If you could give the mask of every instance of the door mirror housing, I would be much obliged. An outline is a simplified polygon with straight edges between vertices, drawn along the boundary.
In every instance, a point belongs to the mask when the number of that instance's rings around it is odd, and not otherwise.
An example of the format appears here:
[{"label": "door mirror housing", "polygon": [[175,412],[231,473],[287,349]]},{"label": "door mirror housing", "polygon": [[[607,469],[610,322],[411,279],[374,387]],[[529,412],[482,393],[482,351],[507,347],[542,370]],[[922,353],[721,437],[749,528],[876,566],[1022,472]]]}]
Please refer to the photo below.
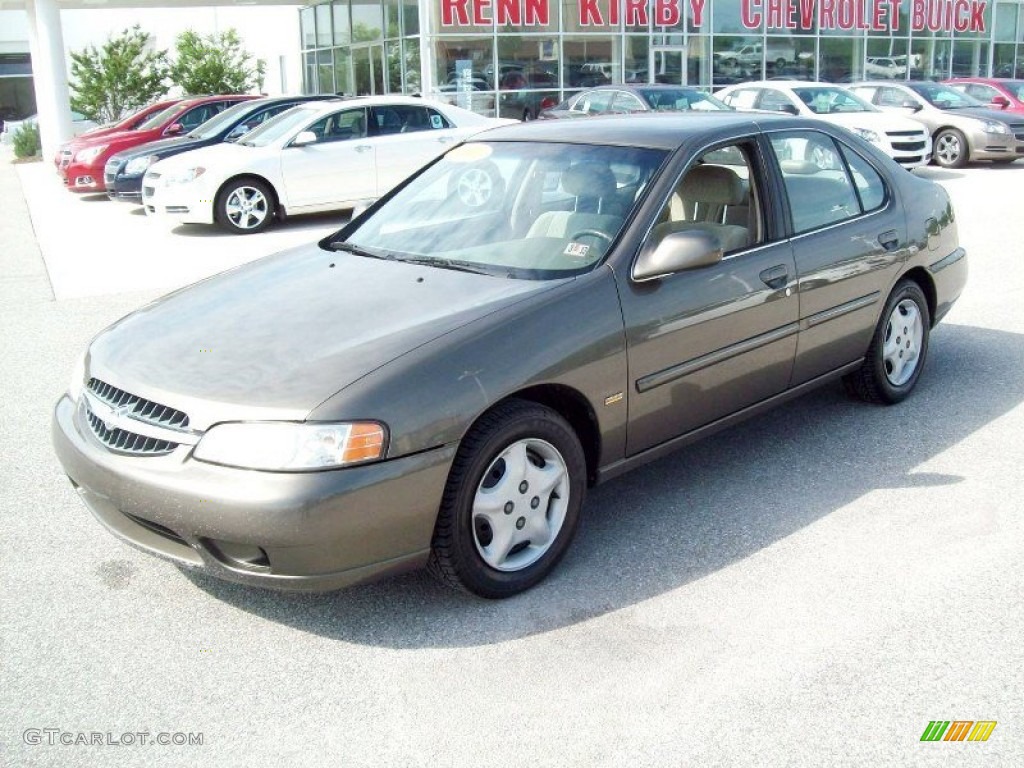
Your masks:
[{"label": "door mirror housing", "polygon": [[902,110],[911,114],[919,112],[923,108],[919,104],[913,101],[905,101],[898,107]]},{"label": "door mirror housing", "polygon": [[305,130],[298,133],[291,143],[292,146],[297,147],[301,147],[316,143],[317,141],[317,135],[312,131]]},{"label": "door mirror housing", "polygon": [[637,282],[651,281],[679,272],[718,264],[723,259],[723,249],[717,236],[699,229],[668,233],[655,244],[647,247],[642,251],[635,264],[632,273],[632,279]]},{"label": "door mirror housing", "polygon": [[1000,109],[1007,109],[1010,105],[1010,100],[1006,97],[1002,95],[997,95],[992,98],[991,104],[996,107]]},{"label": "door mirror housing", "polygon": [[795,105],[789,104],[783,104],[778,107],[778,111],[789,114],[794,115],[799,115],[799,110]]},{"label": "door mirror housing", "polygon": [[184,129],[183,125],[179,123],[173,123],[165,130],[164,134],[170,136],[178,135],[182,133]]}]

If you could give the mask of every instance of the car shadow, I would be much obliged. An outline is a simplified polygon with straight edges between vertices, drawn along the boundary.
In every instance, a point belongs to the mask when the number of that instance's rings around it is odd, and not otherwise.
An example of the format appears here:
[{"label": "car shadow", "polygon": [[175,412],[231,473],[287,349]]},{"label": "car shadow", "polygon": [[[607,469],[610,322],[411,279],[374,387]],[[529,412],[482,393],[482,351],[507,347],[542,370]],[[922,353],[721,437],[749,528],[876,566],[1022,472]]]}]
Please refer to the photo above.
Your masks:
[{"label": "car shadow", "polygon": [[[321,230],[325,227],[331,227],[339,229],[349,222],[352,213],[348,211],[334,211],[322,213],[305,215],[287,218],[283,221],[275,221],[263,232],[270,234],[279,231]],[[239,236],[228,232],[216,225],[190,224],[178,224],[173,229],[174,234],[187,237],[206,238],[233,238]]]},{"label": "car shadow", "polygon": [[74,193],[79,200],[90,203],[103,201],[112,202],[104,191],[103,193]]},{"label": "car shadow", "polygon": [[1024,379],[1019,375],[1024,354],[1024,335],[967,326],[943,325],[935,332],[925,373],[912,397],[896,407],[869,406],[847,398],[840,384],[835,383],[590,491],[585,505],[584,522],[566,558],[547,581],[525,593],[505,601],[487,601],[446,589],[421,572],[327,594],[290,594],[239,586],[182,568],[182,572],[200,589],[234,607],[296,629],[347,642],[394,648],[457,647],[490,644],[554,630],[630,606],[691,583],[754,554],[877,489],[952,485],[965,479],[959,475],[918,472],[914,469],[1024,402]]}]

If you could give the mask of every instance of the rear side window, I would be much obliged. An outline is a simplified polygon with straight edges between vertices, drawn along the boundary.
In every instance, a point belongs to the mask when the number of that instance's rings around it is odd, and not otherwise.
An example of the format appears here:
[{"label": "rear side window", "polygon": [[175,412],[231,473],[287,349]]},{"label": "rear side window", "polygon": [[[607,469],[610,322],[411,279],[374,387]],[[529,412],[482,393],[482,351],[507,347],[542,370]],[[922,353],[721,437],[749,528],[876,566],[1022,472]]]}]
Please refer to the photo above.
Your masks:
[{"label": "rear side window", "polygon": [[789,202],[793,234],[800,234],[856,217],[882,207],[887,199],[886,187],[880,175],[864,158],[848,147],[825,134],[813,131],[793,131],[772,134],[770,139],[772,148],[781,170]]}]

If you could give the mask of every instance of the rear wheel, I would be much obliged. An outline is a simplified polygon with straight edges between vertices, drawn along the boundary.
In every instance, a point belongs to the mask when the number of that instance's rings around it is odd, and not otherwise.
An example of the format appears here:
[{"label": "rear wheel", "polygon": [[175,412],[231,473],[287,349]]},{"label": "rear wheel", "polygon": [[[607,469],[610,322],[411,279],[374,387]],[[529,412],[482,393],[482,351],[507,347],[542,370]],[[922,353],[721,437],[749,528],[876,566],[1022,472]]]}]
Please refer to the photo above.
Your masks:
[{"label": "rear wheel", "polygon": [[929,344],[930,316],[927,301],[920,287],[912,280],[902,280],[894,289],[885,306],[864,361],[860,368],[843,378],[848,391],[860,399],[874,403],[895,404],[906,398],[915,386],[924,365]]},{"label": "rear wheel", "polygon": [[229,182],[223,187],[218,195],[215,209],[217,222],[225,229],[235,234],[249,234],[261,231],[269,225],[274,215],[274,198],[269,186],[260,179],[244,178]]},{"label": "rear wheel", "polygon": [[442,582],[487,598],[505,598],[534,586],[551,572],[568,548],[578,526],[586,482],[585,461],[581,445],[570,425],[554,410],[534,403],[514,400],[501,404],[483,416],[464,438],[452,466],[435,529],[428,569]]},{"label": "rear wheel", "polygon": [[967,164],[969,157],[968,145],[965,136],[956,129],[949,128],[941,131],[935,136],[933,157],[936,164],[945,168],[960,168]]}]

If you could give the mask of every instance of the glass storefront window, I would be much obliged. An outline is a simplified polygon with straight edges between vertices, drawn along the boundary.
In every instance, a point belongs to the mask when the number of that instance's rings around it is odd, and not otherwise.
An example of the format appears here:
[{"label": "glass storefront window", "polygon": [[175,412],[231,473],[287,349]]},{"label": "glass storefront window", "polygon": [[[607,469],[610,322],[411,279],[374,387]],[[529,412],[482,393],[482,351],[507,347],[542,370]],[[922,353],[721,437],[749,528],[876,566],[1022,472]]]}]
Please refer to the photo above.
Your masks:
[{"label": "glass storefront window", "polygon": [[864,68],[864,79],[875,80],[884,79],[903,80],[907,79],[908,71],[908,62],[909,40],[905,38],[887,37],[889,38],[875,38],[867,40],[867,56]]},{"label": "glass storefront window", "polygon": [[333,26],[334,40],[335,45],[346,45],[351,42],[351,26],[348,3],[344,0],[340,0],[332,5]]},{"label": "glass storefront window", "polygon": [[383,39],[383,21],[382,6],[380,0],[351,0],[352,30],[352,36],[353,42],[368,42]]},{"label": "glass storefront window", "polygon": [[385,24],[385,34],[387,38],[397,38],[401,36],[399,14],[400,16],[400,0],[385,0],[384,6]]},{"label": "glass storefront window", "polygon": [[649,83],[649,62],[650,38],[645,35],[626,35],[623,41],[623,81],[629,83]]},{"label": "glass storefront window", "polygon": [[420,40],[417,38],[405,38],[403,41],[403,55],[405,66],[405,88],[407,93],[415,93],[420,91],[422,87],[420,47]]},{"label": "glass storefront window", "polygon": [[994,77],[1013,78],[1024,78],[1024,49],[1017,55],[1016,46],[1012,43],[998,43],[993,46],[993,66],[992,73]]},{"label": "glass storefront window", "polygon": [[863,38],[839,38],[832,37],[820,39],[819,44],[819,70],[816,77],[822,81],[836,83],[849,83],[863,78],[863,59],[864,51]]},{"label": "glass storefront window", "polygon": [[911,38],[911,60],[910,79],[917,80],[937,80],[949,77],[951,61],[951,41],[945,39]]},{"label": "glass storefront window", "polygon": [[995,41],[1012,41],[1016,39],[1017,22],[1018,10],[1021,6],[1017,3],[1001,2],[996,5],[995,16]]},{"label": "glass storefront window", "polygon": [[351,55],[350,50],[346,47],[334,49],[335,79],[335,92],[341,94],[354,94],[354,89],[352,79],[352,68]]},{"label": "glass storefront window", "polygon": [[987,70],[989,46],[987,42],[976,40],[960,40],[954,41],[951,74],[955,77],[971,77],[983,75]]},{"label": "glass storefront window", "polygon": [[726,85],[751,80],[763,79],[764,38],[757,36],[723,36],[716,35],[713,39],[712,66],[713,78],[715,85]]},{"label": "glass storefront window", "polygon": [[387,65],[387,69],[388,93],[402,93],[402,59],[401,44],[398,42],[385,43],[385,57]]},{"label": "glass storefront window", "polygon": [[316,53],[311,51],[304,54],[304,92],[314,94],[319,93],[317,71]]},{"label": "glass storefront window", "polygon": [[325,94],[334,94],[336,90],[334,80],[334,69],[332,52],[329,50],[321,50],[317,52],[317,61],[318,93]]},{"label": "glass storefront window", "polygon": [[623,81],[619,47],[620,36],[616,35],[598,36],[581,36],[565,36],[562,41],[562,80],[566,88],[585,88]]},{"label": "glass storefront window", "polygon": [[300,11],[300,31],[303,48],[307,49],[316,47],[315,18],[315,10],[313,7],[305,8]]},{"label": "glass storefront window", "polygon": [[407,36],[419,34],[420,30],[419,8],[417,0],[400,0],[401,6],[403,33]]},{"label": "glass storefront window", "polygon": [[331,6],[327,4],[315,6],[316,36],[316,47],[329,47],[333,44],[333,40],[331,18]]}]

